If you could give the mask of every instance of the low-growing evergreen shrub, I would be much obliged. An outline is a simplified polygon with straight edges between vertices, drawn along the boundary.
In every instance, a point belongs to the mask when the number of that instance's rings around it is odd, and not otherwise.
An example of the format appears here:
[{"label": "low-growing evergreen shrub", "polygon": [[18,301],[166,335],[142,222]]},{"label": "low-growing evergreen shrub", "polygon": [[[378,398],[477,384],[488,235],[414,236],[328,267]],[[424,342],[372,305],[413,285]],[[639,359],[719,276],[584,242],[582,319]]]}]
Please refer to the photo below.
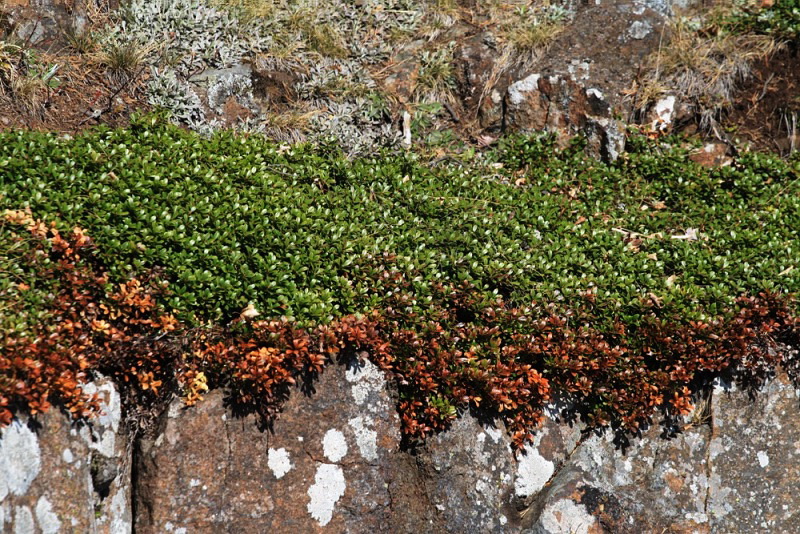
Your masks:
[{"label": "low-growing evergreen shrub", "polygon": [[[343,354],[366,354],[398,384],[404,433],[409,441],[446,427],[460,409],[471,406],[502,416],[520,446],[541,418],[544,404],[555,397],[567,400],[574,413],[594,425],[611,425],[633,433],[658,410],[670,416],[688,411],[693,391],[724,371],[755,385],[778,365],[795,368],[780,347],[797,343],[796,294],[800,280],[797,234],[800,229],[799,164],[763,154],[745,154],[729,167],[710,169],[693,164],[677,140],[655,142],[633,137],[629,153],[610,166],[585,157],[580,144],[558,151],[548,138],[511,138],[492,154],[458,158],[443,166],[430,166],[413,154],[383,154],[349,161],[333,146],[279,146],[258,137],[221,134],[205,138],[145,116],[123,130],[97,129],[74,138],[31,132],[0,133],[0,200],[10,209],[0,230],[7,279],[0,282],[4,354],[0,361],[0,407],[42,409],[48,397],[62,399],[79,415],[91,410],[91,400],[80,396],[80,381],[97,369],[125,385],[128,403],[151,402],[178,387],[192,403],[209,387],[227,387],[239,402],[270,416],[293,384],[306,379]],[[70,380],[52,383],[47,376],[63,376]]]},{"label": "low-growing evergreen shrub", "polygon": [[173,293],[167,304],[187,321],[230,320],[251,301],[264,318],[285,316],[302,322],[327,322],[338,316],[381,308],[384,292],[361,281],[355,268],[370,269],[370,258],[394,254],[397,272],[413,276],[418,308],[424,309],[433,284],[470,282],[489,297],[500,294],[513,303],[566,302],[590,291],[610,314],[632,319],[657,303],[691,319],[715,315],[741,295],[764,291],[795,291],[800,283],[796,242],[800,229],[797,166],[764,154],[747,154],[730,167],[709,170],[689,162],[684,149],[644,144],[612,166],[585,158],[578,147],[560,152],[546,139],[513,139],[488,158],[431,169],[411,155],[388,155],[347,161],[332,147],[278,146],[260,138],[221,134],[207,139],[149,119],[134,123],[129,130],[100,130],[72,139],[27,131],[0,134],[0,191],[4,205],[15,209],[30,208],[36,217],[83,227],[94,239],[113,279],[119,281],[156,267],[165,269]]},{"label": "low-growing evergreen shrub", "polygon": [[737,31],[752,31],[772,35],[778,38],[796,41],[800,36],[800,0],[776,0],[772,2],[762,2],[760,7],[752,7],[735,11],[728,21]]}]

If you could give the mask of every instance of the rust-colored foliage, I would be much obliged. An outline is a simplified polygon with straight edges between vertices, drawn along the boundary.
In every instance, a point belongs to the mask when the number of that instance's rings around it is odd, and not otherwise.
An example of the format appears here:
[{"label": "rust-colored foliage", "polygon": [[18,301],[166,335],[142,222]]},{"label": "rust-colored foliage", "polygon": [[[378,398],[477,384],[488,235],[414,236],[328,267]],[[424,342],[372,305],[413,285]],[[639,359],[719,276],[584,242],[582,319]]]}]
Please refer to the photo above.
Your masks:
[{"label": "rust-colored foliage", "polygon": [[497,298],[489,302],[469,284],[435,286],[429,305],[420,312],[409,277],[392,269],[393,259],[388,255],[357,271],[357,276],[373,276],[374,290],[393,295],[387,308],[364,315],[348,315],[325,325],[302,328],[289,321],[249,321],[243,317],[224,327],[187,329],[157,307],[155,296],[165,288],[154,280],[136,280],[111,287],[103,270],[91,259],[91,240],[78,228],[66,237],[23,212],[6,212],[5,221],[23,227],[40,245],[29,261],[36,265],[45,250],[52,262],[37,275],[55,282],[49,319],[26,335],[5,336],[0,357],[0,423],[9,423],[14,408],[24,407],[32,413],[44,412],[55,398],[79,418],[97,411],[97,402],[80,388],[95,370],[112,377],[125,389],[127,403],[145,404],[179,390],[188,405],[195,404],[210,387],[227,387],[235,402],[270,418],[297,383],[307,384],[332,361],[355,356],[368,358],[396,382],[400,393],[398,407],[406,439],[412,442],[447,427],[461,408],[474,407],[504,419],[516,447],[522,447],[542,420],[545,405],[555,398],[570,407],[568,411],[595,426],[611,426],[634,434],[657,413],[673,416],[690,412],[693,392],[724,372],[755,388],[778,366],[796,368],[781,346],[797,346],[800,327],[785,298],[766,294],[738,299],[738,309],[714,321],[699,323],[654,314],[633,325],[603,321],[597,314],[590,294],[579,309],[559,309],[553,306],[520,308]]},{"label": "rust-colored foliage", "polygon": [[[0,361],[0,423],[8,424],[12,417],[12,408],[22,406],[34,414],[48,410],[52,400],[57,400],[76,417],[84,417],[98,411],[97,399],[85,393],[81,387],[93,372],[101,368],[114,372],[115,377],[125,382],[134,381],[138,388],[156,393],[161,382],[157,377],[167,370],[156,367],[152,358],[145,361],[128,356],[141,351],[133,348],[148,345],[142,341],[159,334],[165,334],[177,328],[177,322],[171,315],[158,312],[151,290],[135,279],[110,290],[105,273],[94,265],[88,252],[92,246],[90,238],[78,227],[64,237],[54,225],[48,226],[23,211],[8,211],[3,215],[6,222],[23,228],[29,235],[17,235],[18,240],[31,239],[34,246],[27,256],[27,263],[36,269],[37,277],[53,284],[49,300],[48,319],[35,325],[31,332],[3,334]],[[121,364],[117,367],[109,365],[112,360]]]}]

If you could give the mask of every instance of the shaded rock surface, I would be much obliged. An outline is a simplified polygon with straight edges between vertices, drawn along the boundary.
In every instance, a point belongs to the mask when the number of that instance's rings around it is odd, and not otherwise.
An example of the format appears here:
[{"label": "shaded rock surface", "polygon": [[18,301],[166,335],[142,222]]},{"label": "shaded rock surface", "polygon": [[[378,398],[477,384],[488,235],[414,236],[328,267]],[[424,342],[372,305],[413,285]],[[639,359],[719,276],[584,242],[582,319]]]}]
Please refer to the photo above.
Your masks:
[{"label": "shaded rock surface", "polygon": [[83,30],[87,23],[86,8],[87,2],[80,0],[6,0],[0,7],[2,11],[0,15],[0,38],[7,34],[24,42],[42,47],[63,44],[65,32],[72,30],[79,32]]},{"label": "shaded rock surface", "polygon": [[370,364],[350,367],[334,366],[323,374],[311,397],[296,391],[271,430],[260,430],[253,415],[236,416],[226,409],[222,392],[215,392],[194,408],[182,409],[181,401],[175,401],[162,421],[162,430],[155,439],[141,444],[138,456],[137,505],[137,532],[162,532],[182,528],[189,532],[254,532],[258,531],[311,532],[321,529],[343,532],[394,532],[396,524],[411,533],[433,529],[439,519],[422,507],[424,491],[410,458],[400,452],[399,422],[381,373]]},{"label": "shaded rock surface", "polygon": [[162,416],[159,430],[150,438],[137,440],[132,471],[126,451],[131,447],[119,430],[119,403],[111,384],[100,381],[93,386],[106,398],[105,415],[87,426],[72,426],[64,415],[55,411],[33,422],[18,420],[3,431],[0,447],[0,520],[4,532],[215,532],[510,532],[545,533],[640,532],[791,532],[800,521],[797,500],[800,490],[800,425],[797,421],[798,392],[784,374],[772,379],[756,396],[723,383],[705,392],[694,411],[667,438],[661,425],[655,425],[621,449],[610,433],[598,434],[549,418],[524,453],[514,457],[504,428],[475,414],[463,414],[448,431],[430,438],[425,446],[411,452],[401,450],[395,394],[376,367],[368,364],[330,366],[308,394],[294,392],[271,429],[261,429],[254,415],[233,413],[220,390],[188,409],[177,399]]},{"label": "shaded rock surface", "polygon": [[103,400],[103,414],[88,424],[72,424],[69,418],[55,409],[36,419],[20,418],[0,432],[0,531],[18,534],[73,532],[92,532],[113,534],[130,532],[132,527],[129,444],[120,427],[121,417],[120,399],[111,381],[100,380],[85,387],[88,393],[98,393]]}]

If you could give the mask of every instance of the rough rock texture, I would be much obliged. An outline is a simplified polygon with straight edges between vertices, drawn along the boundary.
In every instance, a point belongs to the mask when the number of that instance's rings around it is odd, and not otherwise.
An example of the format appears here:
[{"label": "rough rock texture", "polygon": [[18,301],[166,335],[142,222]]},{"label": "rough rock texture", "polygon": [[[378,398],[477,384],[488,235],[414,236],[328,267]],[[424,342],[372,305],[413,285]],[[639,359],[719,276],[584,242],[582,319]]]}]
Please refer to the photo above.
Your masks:
[{"label": "rough rock texture", "polygon": [[421,452],[418,458],[418,464],[424,474],[427,498],[442,518],[447,530],[464,532],[495,531],[508,522],[508,516],[513,515],[514,459],[508,454],[510,442],[503,427],[483,426],[473,416],[465,415],[454,424],[451,431],[439,435],[430,440],[427,449]]},{"label": "rough rock texture", "polygon": [[[670,439],[657,424],[621,450],[610,434],[587,433],[580,425],[547,421],[524,452],[515,458],[503,426],[466,413],[448,431],[431,438],[426,445],[412,452],[402,451],[392,389],[372,364],[329,366],[311,393],[294,392],[271,430],[260,430],[254,415],[233,415],[219,390],[194,407],[184,408],[177,399],[163,416],[158,434],[136,444],[135,469],[128,469],[126,441],[119,432],[119,400],[111,384],[101,381],[93,386],[106,398],[105,414],[90,426],[74,427],[63,414],[52,412],[34,424],[17,420],[0,437],[0,522],[2,532],[129,532],[133,526],[137,532],[501,532],[547,533],[650,532],[792,532],[800,520],[800,462],[800,424],[797,417],[799,393],[785,375],[778,375],[755,396],[723,383],[706,392]],[[133,514],[129,500],[135,494]]]},{"label": "rough rock texture", "polygon": [[616,159],[624,150],[625,128],[623,123],[612,118],[612,110],[603,93],[594,88],[586,89],[584,85],[576,81],[571,77],[562,77],[555,75],[544,77],[538,73],[534,73],[510,85],[507,90],[505,124],[510,128],[525,131],[546,131],[555,133],[562,146],[574,135],[581,132],[586,134],[589,144],[589,149],[596,155],[612,160]]},{"label": "rough rock texture", "polygon": [[90,424],[76,425],[64,414],[53,410],[35,420],[17,419],[0,433],[0,531],[21,534],[71,532],[93,532],[113,534],[130,532],[132,524],[130,501],[130,464],[127,460],[128,443],[120,429],[121,408],[119,396],[110,381],[99,380],[86,388],[89,393],[98,392],[103,400],[103,414]]},{"label": "rough rock texture", "polygon": [[[664,34],[665,25],[673,14],[673,2],[666,0],[611,0],[584,5],[578,10],[575,18],[555,40],[541,59],[528,70],[515,73],[511,84],[498,83],[493,92],[499,95],[504,91],[502,129],[555,132],[562,144],[578,132],[587,135],[589,152],[613,161],[624,150],[625,126],[621,119],[631,119],[632,102],[625,97],[645,58],[668,38]],[[497,126],[497,115],[486,115],[492,120],[484,120],[483,127]],[[681,8],[693,2],[682,2]]]},{"label": "rough rock texture", "polygon": [[[797,392],[783,375],[772,381],[753,401],[746,392],[716,387],[698,406],[679,433],[668,440],[657,424],[623,451],[614,442],[612,434],[582,434],[580,426],[547,422],[523,453],[514,458],[504,429],[465,413],[449,431],[436,436],[413,455],[400,450],[391,394],[378,371],[368,364],[360,370],[328,369],[311,397],[295,394],[271,433],[260,433],[251,417],[236,420],[224,409],[221,394],[213,395],[198,407],[181,411],[176,403],[159,438],[143,447],[137,487],[139,528],[143,533],[184,528],[190,531],[273,529],[280,532],[326,530],[334,532],[521,532],[544,533],[632,532],[730,532],[748,524],[748,531],[789,531],[798,518],[793,500],[800,489],[797,459],[800,430],[792,415],[797,409]],[[222,436],[219,442],[209,442],[208,435]]]},{"label": "rough rock texture", "polygon": [[461,41],[454,55],[455,76],[458,82],[459,94],[465,109],[472,111],[480,126],[484,129],[498,131],[504,127],[504,117],[503,94],[509,83],[509,74],[499,69],[500,52],[495,38],[491,33],[483,32]]},{"label": "rough rock texture", "polygon": [[574,452],[535,503],[538,516],[532,527],[533,532],[792,532],[800,519],[796,500],[800,487],[798,463],[800,428],[792,414],[797,412],[798,393],[784,374],[772,380],[753,400],[749,393],[718,385],[687,420],[683,431],[671,439],[664,438],[660,427],[653,427],[640,439],[634,440],[624,453],[613,444],[610,435],[588,437]]},{"label": "rough rock texture", "polygon": [[718,142],[706,143],[702,148],[700,148],[694,151],[690,156],[693,161],[702,165],[712,167],[719,167],[731,165],[733,163],[733,159],[730,148],[727,144]]},{"label": "rough rock texture", "polygon": [[63,42],[64,31],[71,30],[81,31],[85,26],[87,22],[85,7],[86,3],[80,0],[5,0],[0,6],[4,9],[0,15],[5,14],[5,20],[0,16],[0,39],[6,33],[11,33],[18,39],[30,44],[44,47]]},{"label": "rough rock texture", "polygon": [[222,393],[216,392],[194,408],[182,409],[180,400],[173,403],[163,421],[161,433],[152,441],[142,443],[138,457],[137,504],[137,533],[185,530],[189,532],[259,532],[312,532],[323,527],[336,532],[385,532],[391,525],[406,524],[409,531],[426,531],[433,519],[407,506],[416,505],[418,490],[409,459],[399,453],[399,422],[381,373],[369,363],[359,367],[332,366],[315,386],[316,393],[308,398],[297,391],[288,402],[271,432],[259,430],[254,416],[236,417],[225,409]]},{"label": "rough rock texture", "polygon": [[668,0],[606,0],[591,3],[579,9],[573,22],[559,35],[535,68],[543,78],[553,76],[563,79],[570,79],[584,87],[585,91],[593,90],[599,92],[612,108],[622,109],[627,107],[624,96],[645,57],[658,48],[660,42],[669,38],[663,34],[665,24],[673,14],[672,2]]},{"label": "rough rock texture", "polygon": [[800,426],[797,421],[799,392],[793,388],[785,376],[780,376],[753,400],[744,392],[718,390],[712,400],[712,436],[708,451],[710,480],[709,485],[708,513],[712,531],[729,530],[736,525],[744,530],[753,531],[787,532],[796,529],[800,521],[800,509],[796,503],[800,492]]}]

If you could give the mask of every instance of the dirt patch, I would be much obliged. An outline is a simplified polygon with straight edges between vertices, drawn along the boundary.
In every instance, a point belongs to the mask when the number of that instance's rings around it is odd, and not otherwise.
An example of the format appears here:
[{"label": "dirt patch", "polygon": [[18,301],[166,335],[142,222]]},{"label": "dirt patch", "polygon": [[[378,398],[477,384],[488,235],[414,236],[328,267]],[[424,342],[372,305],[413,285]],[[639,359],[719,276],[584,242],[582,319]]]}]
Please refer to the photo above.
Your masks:
[{"label": "dirt patch", "polygon": [[767,59],[758,62],[753,69],[753,74],[743,85],[736,95],[733,107],[723,120],[725,128],[741,141],[750,143],[754,149],[774,151],[786,156],[792,151],[800,150],[800,45],[786,48]]},{"label": "dirt patch", "polygon": [[[132,112],[148,110],[144,93],[144,78],[146,74],[142,72],[133,73],[132,79],[113,79],[106,74],[105,70],[85,54],[71,54],[65,50],[57,53],[41,53],[38,60],[44,65],[57,66],[57,83],[30,87],[26,98],[22,98],[7,84],[0,88],[0,130],[22,128],[64,132],[72,132],[102,123],[113,127],[126,124]],[[33,77],[29,74],[25,74],[29,78]]]}]

